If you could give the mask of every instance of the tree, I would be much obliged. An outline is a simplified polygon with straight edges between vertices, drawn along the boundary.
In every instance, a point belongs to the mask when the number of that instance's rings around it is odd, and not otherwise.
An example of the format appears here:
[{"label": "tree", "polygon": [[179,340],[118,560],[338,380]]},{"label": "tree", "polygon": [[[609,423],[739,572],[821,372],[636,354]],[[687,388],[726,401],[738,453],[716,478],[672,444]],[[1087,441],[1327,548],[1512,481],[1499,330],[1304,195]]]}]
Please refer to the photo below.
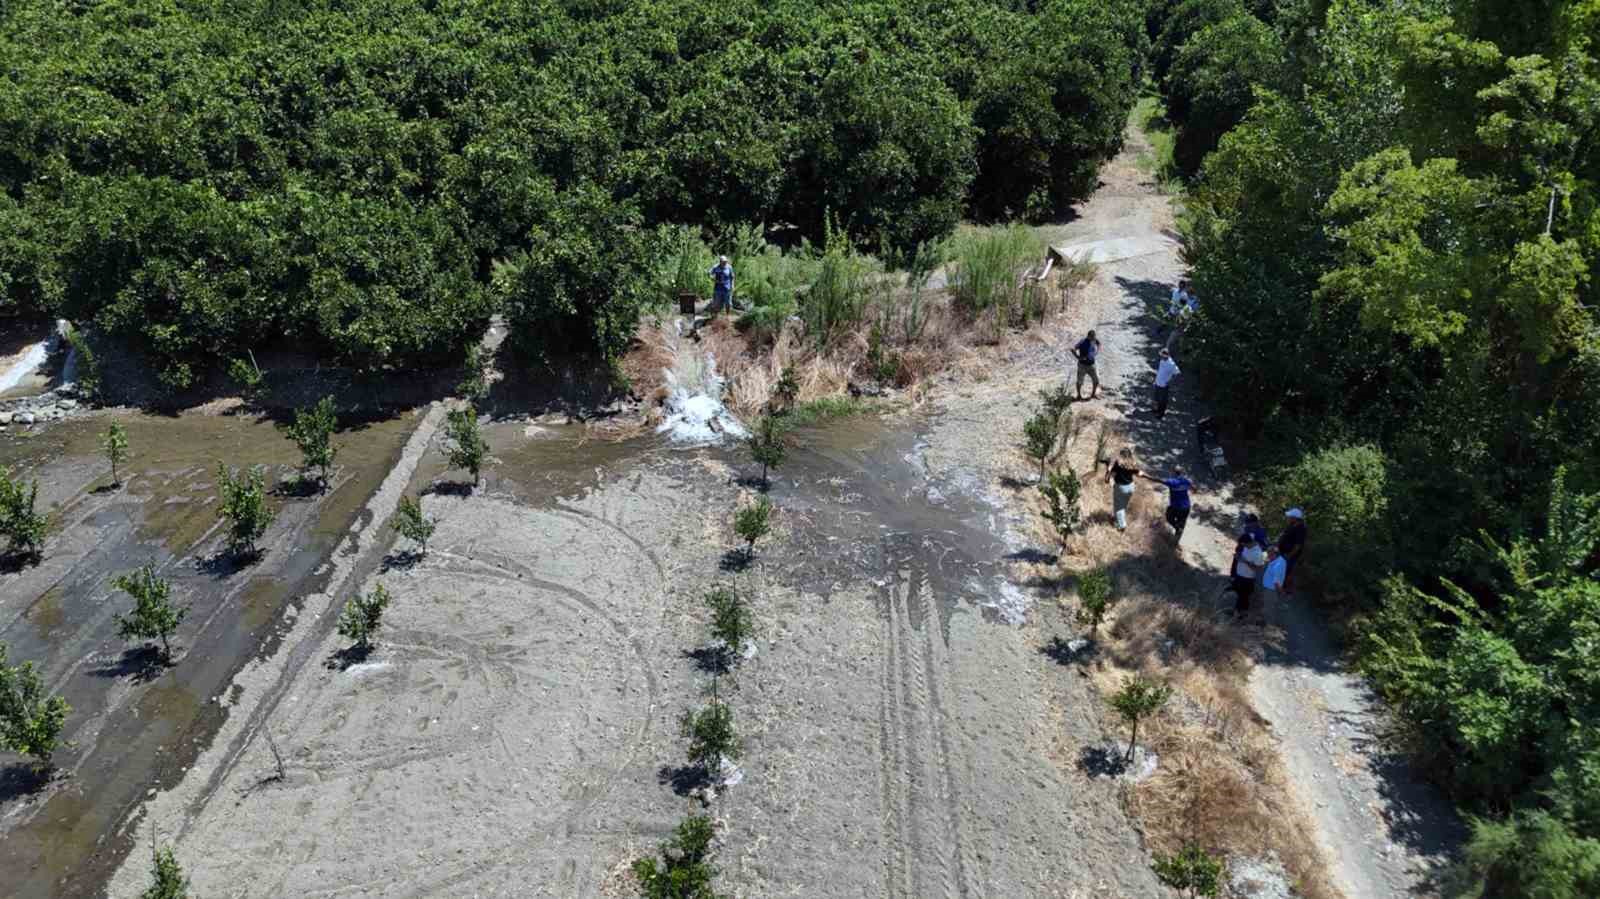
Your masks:
[{"label": "tree", "polygon": [[288,434],[302,454],[302,470],[318,469],[320,486],[325,491],[329,483],[328,475],[337,454],[337,448],[332,443],[332,435],[337,426],[337,415],[334,401],[331,396],[326,396],[314,406],[295,410],[294,422],[288,427]]},{"label": "tree", "polygon": [[1128,761],[1132,760],[1135,752],[1138,726],[1141,721],[1161,708],[1171,696],[1172,688],[1168,685],[1148,679],[1141,675],[1136,675],[1124,684],[1108,701],[1110,705],[1130,727],[1130,742],[1126,755]]},{"label": "tree", "polygon": [[784,460],[786,452],[783,427],[775,416],[769,413],[762,416],[753,432],[747,440],[746,444],[754,460],[762,466],[761,480],[764,488],[769,487],[768,472],[769,468],[777,468]]},{"label": "tree", "polygon": [[1091,625],[1091,633],[1097,632],[1098,627],[1114,600],[1109,572],[1101,567],[1084,574],[1079,578],[1077,587],[1080,605],[1078,612],[1078,621]]},{"label": "tree", "polygon": [[35,511],[38,488],[37,480],[25,484],[21,478],[13,475],[10,469],[0,466],[0,534],[8,537],[10,553],[38,557],[46,531],[46,518]]},{"label": "tree", "polygon": [[782,370],[773,392],[776,409],[772,409],[773,412],[785,412],[792,408],[799,394],[799,385],[797,376],[792,365],[785,365]]},{"label": "tree", "polygon": [[735,534],[747,543],[746,558],[752,559],[756,541],[770,533],[773,505],[767,497],[761,496],[753,503],[743,507],[736,512],[735,523]]},{"label": "tree", "polygon": [[189,607],[177,608],[171,603],[171,583],[156,576],[154,564],[147,564],[132,572],[115,578],[114,585],[134,598],[135,606],[130,614],[117,617],[119,638],[161,639],[164,660],[170,661],[171,655],[169,640],[187,614]]},{"label": "tree", "polygon": [[705,600],[712,613],[711,635],[723,645],[728,662],[735,665],[743,656],[743,650],[751,635],[753,618],[748,604],[735,589],[720,587],[706,593]]},{"label": "tree", "polygon": [[60,735],[70,708],[64,700],[57,696],[47,697],[32,661],[13,667],[6,665],[6,645],[0,642],[0,745],[14,752],[35,757],[44,771],[52,770],[52,754],[60,745]]},{"label": "tree", "polygon": [[1032,459],[1036,461],[1039,467],[1039,481],[1044,482],[1045,467],[1054,451],[1059,433],[1059,418],[1046,412],[1041,412],[1029,418],[1025,423],[1023,431],[1025,453]]},{"label": "tree", "polygon": [[264,384],[264,373],[256,363],[252,352],[250,358],[236,357],[229,362],[228,377],[239,387],[246,400],[254,401],[259,398]]},{"label": "tree", "polygon": [[642,894],[646,899],[717,899],[711,884],[717,873],[712,863],[715,829],[710,817],[690,815],[678,825],[672,837],[660,846],[660,858],[640,859],[633,864],[633,871],[639,880]]},{"label": "tree", "polygon": [[367,596],[355,595],[348,601],[340,616],[338,630],[339,635],[356,641],[357,649],[363,653],[370,651],[373,637],[381,626],[383,614],[391,600],[390,594],[382,584],[377,584]]},{"label": "tree", "polygon": [[170,847],[157,849],[153,847],[153,856],[151,874],[152,882],[141,895],[139,899],[184,899],[188,896],[189,882],[175,858]]},{"label": "tree", "polygon": [[230,523],[227,541],[230,552],[252,558],[258,554],[256,542],[265,532],[275,516],[266,508],[265,499],[264,475],[259,465],[236,477],[225,464],[219,462],[217,470],[218,487],[223,499],[218,515]]},{"label": "tree", "polygon": [[402,496],[397,509],[393,527],[403,537],[416,543],[420,548],[419,556],[426,556],[427,544],[437,525],[437,519],[425,517],[419,500]]},{"label": "tree", "polygon": [[680,718],[680,733],[689,741],[688,760],[713,775],[718,771],[723,757],[733,761],[741,755],[741,741],[735,730],[731,708],[724,702],[713,700],[699,711],[686,710]]},{"label": "tree", "polygon": [[1217,896],[1222,885],[1223,865],[1220,859],[1212,856],[1196,845],[1190,844],[1179,853],[1169,856],[1157,855],[1154,861],[1153,868],[1159,880],[1165,885],[1177,890],[1187,890],[1190,898]]},{"label": "tree", "polygon": [[476,409],[469,407],[451,410],[447,415],[446,436],[450,442],[447,451],[449,463],[452,468],[466,469],[473,477],[473,487],[477,486],[480,480],[480,470],[487,456],[488,448],[479,427]]},{"label": "tree", "polygon": [[118,473],[118,466],[127,459],[129,444],[126,432],[120,423],[112,422],[107,430],[101,437],[101,445],[111,467],[113,476],[113,487],[120,487],[122,482]]},{"label": "tree", "polygon": [[1074,471],[1069,467],[1063,470],[1051,472],[1048,478],[1039,488],[1047,503],[1044,517],[1052,526],[1063,544],[1081,528],[1082,518],[1080,502],[1081,494],[1081,484]]}]

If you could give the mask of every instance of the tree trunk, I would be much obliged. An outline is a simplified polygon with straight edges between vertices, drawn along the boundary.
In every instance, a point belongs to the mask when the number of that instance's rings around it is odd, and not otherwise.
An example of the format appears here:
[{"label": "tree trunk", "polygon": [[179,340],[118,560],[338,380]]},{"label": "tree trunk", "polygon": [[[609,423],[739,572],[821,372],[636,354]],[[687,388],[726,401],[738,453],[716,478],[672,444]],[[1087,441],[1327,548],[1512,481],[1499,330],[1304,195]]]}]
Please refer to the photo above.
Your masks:
[{"label": "tree trunk", "polygon": [[161,636],[163,645],[163,655],[166,660],[170,661],[171,657],[170,647],[167,634],[163,633]]},{"label": "tree trunk", "polygon": [[1127,755],[1126,760],[1129,764],[1133,761],[1135,752],[1138,722],[1138,719],[1133,719],[1130,737],[1130,746]]}]

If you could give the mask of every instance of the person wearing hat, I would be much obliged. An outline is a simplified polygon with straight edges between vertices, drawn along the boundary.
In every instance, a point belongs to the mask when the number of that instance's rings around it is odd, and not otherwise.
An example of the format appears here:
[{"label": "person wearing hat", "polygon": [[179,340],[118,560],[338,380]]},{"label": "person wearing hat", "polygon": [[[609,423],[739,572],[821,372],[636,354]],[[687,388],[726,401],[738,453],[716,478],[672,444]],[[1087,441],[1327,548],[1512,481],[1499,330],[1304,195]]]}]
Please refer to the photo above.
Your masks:
[{"label": "person wearing hat", "polygon": [[1174,528],[1175,543],[1180,542],[1191,510],[1191,502],[1190,493],[1194,486],[1192,481],[1185,477],[1182,468],[1174,466],[1171,477],[1163,479],[1140,472],[1139,476],[1166,487],[1169,492],[1169,501],[1165,516],[1167,522]]},{"label": "person wearing hat", "polygon": [[1281,591],[1286,596],[1292,595],[1294,590],[1295,570],[1303,553],[1308,534],[1304,512],[1298,507],[1293,507],[1284,512],[1289,524],[1278,540],[1277,549],[1279,556],[1286,560],[1285,578]]},{"label": "person wearing hat", "polygon": [[734,286],[734,271],[726,255],[721,255],[716,266],[709,271],[714,283],[714,294],[712,303],[709,311],[713,314],[724,308],[733,309],[732,298]]}]

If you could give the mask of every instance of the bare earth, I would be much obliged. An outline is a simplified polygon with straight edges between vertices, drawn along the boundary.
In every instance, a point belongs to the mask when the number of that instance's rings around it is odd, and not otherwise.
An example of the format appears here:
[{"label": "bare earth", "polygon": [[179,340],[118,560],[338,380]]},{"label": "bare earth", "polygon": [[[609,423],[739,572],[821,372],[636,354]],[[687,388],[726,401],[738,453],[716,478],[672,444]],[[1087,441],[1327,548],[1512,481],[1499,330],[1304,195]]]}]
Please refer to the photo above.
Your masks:
[{"label": "bare earth", "polygon": [[[745,467],[731,450],[680,450],[646,437],[621,446],[586,442],[578,429],[496,424],[489,435],[498,461],[470,494],[453,488],[438,453],[439,407],[430,411],[367,506],[361,530],[332,559],[325,592],[306,597],[274,653],[248,664],[222,698],[228,716],[181,781],[162,783],[123,828],[173,845],[199,896],[611,896],[629,893],[627,868],[701,803],[687,795],[677,719],[711,684],[690,654],[706,644],[702,594],[714,583],[734,583],[754,598],[760,637],[755,656],[716,688],[731,701],[744,743],[742,778],[709,809],[720,822],[720,888],[743,897],[1145,897],[1166,895],[1120,802],[1121,783],[1088,777],[1073,763],[1079,748],[1110,736],[1091,682],[1039,651],[1058,623],[1005,558],[1033,544],[1025,503],[1000,478],[1020,475],[1015,440],[1035,388],[1061,379],[1067,342],[1088,322],[1106,337],[1104,402],[1128,419],[1150,467],[1184,457],[1193,404],[1181,383],[1167,422],[1131,416],[1151,363],[1148,339],[1135,324],[1180,270],[1170,253],[1108,263],[1066,316],[1000,351],[984,382],[936,387],[930,408],[805,432],[772,486],[780,526],[743,571],[728,526]],[[1130,167],[1132,147],[1107,171],[1105,187],[1051,243],[1158,234],[1171,225],[1168,204]],[[374,653],[353,665],[333,627],[339,604],[380,582],[395,595]],[[423,508],[441,522],[424,559],[408,560],[382,524],[403,492],[428,489]],[[1184,551],[1192,564],[1220,567],[1229,547],[1226,491],[1204,498]],[[135,850],[109,882],[110,896],[136,895],[147,879],[148,854]],[[1375,866],[1366,843],[1332,845],[1361,877]],[[1362,815],[1372,794],[1355,794],[1317,815]],[[1349,897],[1392,895],[1371,879],[1342,885]]]}]

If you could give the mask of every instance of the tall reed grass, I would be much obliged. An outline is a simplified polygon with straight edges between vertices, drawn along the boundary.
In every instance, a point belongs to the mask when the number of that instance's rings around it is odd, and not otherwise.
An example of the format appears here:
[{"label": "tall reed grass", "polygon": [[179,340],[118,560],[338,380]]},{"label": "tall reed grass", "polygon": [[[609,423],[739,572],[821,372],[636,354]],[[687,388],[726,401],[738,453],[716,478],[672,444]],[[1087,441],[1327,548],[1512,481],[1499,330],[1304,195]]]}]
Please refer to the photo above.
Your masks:
[{"label": "tall reed grass", "polygon": [[997,339],[1000,330],[1018,321],[1025,322],[1042,314],[1045,293],[1041,283],[1023,277],[1042,261],[1045,249],[1044,243],[1031,228],[1018,224],[1008,226],[970,229],[959,233],[953,240],[951,256],[954,263],[949,284],[955,302],[973,317],[992,315]]}]

